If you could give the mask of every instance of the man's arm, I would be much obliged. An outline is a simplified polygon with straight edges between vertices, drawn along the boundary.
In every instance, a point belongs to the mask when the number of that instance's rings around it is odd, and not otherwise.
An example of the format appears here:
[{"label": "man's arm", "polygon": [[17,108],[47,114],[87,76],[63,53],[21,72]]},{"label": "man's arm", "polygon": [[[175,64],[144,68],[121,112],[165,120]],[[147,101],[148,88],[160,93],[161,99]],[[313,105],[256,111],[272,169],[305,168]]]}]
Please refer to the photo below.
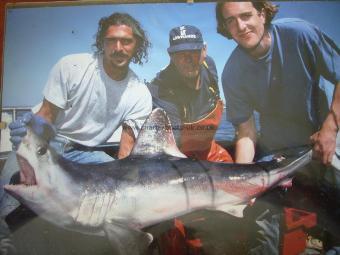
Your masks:
[{"label": "man's arm", "polygon": [[135,141],[135,137],[133,132],[131,128],[127,125],[123,124],[122,132],[121,137],[119,150],[118,154],[118,158],[121,159],[127,157],[130,153],[133,147]]},{"label": "man's arm", "polygon": [[333,156],[335,152],[336,140],[337,133],[339,132],[340,122],[340,82],[338,82],[334,90],[332,102],[330,107],[330,111],[325,120],[320,130],[311,136],[311,140],[314,145],[313,149],[314,155],[317,158],[324,164],[330,164],[332,160]]},{"label": "man's arm", "polygon": [[254,118],[252,115],[247,121],[242,123],[238,125],[236,132],[235,156],[235,162],[238,163],[248,163],[252,162],[255,155],[256,133],[256,129],[255,125]]},{"label": "man's arm", "polygon": [[55,121],[58,113],[60,109],[60,108],[50,102],[45,99],[44,99],[41,107],[37,113],[36,114],[42,117],[47,120],[50,124],[53,124]]}]

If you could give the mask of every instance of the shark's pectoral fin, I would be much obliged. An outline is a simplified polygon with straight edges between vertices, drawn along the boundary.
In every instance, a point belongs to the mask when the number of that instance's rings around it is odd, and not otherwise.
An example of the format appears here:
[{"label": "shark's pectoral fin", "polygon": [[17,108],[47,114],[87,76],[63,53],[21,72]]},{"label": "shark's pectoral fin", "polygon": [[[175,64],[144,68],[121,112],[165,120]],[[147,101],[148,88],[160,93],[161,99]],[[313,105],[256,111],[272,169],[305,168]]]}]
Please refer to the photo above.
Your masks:
[{"label": "shark's pectoral fin", "polygon": [[243,217],[243,212],[245,208],[246,206],[247,208],[247,204],[240,204],[238,205],[225,205],[219,206],[215,208],[216,210],[225,212],[236,217],[240,217],[239,218]]},{"label": "shark's pectoral fin", "polygon": [[113,222],[106,222],[104,225],[104,230],[114,250],[114,254],[121,255],[134,255],[145,254],[150,243],[152,242],[153,238],[151,234],[140,231],[140,230],[128,227],[126,224],[119,222],[111,221]]}]

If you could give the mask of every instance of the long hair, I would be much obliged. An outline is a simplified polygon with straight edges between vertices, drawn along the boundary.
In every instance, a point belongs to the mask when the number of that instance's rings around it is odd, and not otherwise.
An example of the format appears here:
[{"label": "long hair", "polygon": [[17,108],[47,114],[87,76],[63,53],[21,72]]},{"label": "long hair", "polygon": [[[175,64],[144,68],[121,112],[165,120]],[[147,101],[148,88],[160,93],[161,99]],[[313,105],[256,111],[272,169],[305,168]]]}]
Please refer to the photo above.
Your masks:
[{"label": "long hair", "polygon": [[[258,12],[264,11],[265,13],[265,21],[266,19],[265,27],[268,27],[278,11],[278,6],[274,5],[270,2],[265,0],[261,1],[255,0],[251,0],[253,1],[250,1],[254,7]],[[217,28],[217,33],[218,33],[225,37],[229,39],[233,39],[232,38],[225,24],[224,18],[222,14],[222,9],[224,5],[227,2],[223,1],[219,1],[218,3],[217,1],[215,12],[216,12]]]},{"label": "long hair", "polygon": [[96,48],[96,54],[103,52],[104,38],[106,34],[108,28],[113,25],[124,25],[128,26],[132,29],[134,36],[136,39],[136,51],[134,55],[131,60],[134,63],[142,65],[144,60],[146,63],[148,60],[148,49],[151,45],[151,44],[145,32],[138,21],[128,14],[124,13],[114,13],[108,17],[104,17],[100,19],[95,43],[92,46]]}]

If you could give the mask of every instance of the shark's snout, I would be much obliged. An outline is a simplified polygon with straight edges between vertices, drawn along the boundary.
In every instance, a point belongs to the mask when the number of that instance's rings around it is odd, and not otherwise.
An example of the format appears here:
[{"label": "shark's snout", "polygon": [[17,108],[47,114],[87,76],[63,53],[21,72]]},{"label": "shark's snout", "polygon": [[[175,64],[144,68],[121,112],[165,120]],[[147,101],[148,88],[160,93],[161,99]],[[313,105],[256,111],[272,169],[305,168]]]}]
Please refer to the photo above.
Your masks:
[{"label": "shark's snout", "polygon": [[37,185],[36,178],[33,167],[30,164],[26,159],[18,154],[17,153],[17,158],[20,168],[20,182],[21,184],[30,185]]}]

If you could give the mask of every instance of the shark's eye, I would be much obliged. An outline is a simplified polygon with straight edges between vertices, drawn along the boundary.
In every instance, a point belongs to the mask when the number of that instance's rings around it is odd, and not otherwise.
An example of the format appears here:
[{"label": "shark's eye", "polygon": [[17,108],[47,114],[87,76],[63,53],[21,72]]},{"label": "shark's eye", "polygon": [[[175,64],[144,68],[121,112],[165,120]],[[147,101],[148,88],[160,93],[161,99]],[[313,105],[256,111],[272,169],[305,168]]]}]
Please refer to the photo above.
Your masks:
[{"label": "shark's eye", "polygon": [[45,154],[47,151],[47,146],[40,146],[39,148],[38,146],[37,153],[37,154],[41,156]]}]

